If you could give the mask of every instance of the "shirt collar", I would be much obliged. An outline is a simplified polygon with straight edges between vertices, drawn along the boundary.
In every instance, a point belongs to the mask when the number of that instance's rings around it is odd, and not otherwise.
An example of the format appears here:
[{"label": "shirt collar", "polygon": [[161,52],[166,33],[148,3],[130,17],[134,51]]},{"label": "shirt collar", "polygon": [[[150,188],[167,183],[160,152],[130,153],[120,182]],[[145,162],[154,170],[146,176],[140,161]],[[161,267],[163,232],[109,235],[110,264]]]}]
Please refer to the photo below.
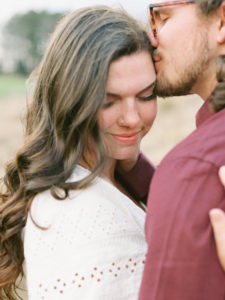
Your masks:
[{"label": "shirt collar", "polygon": [[200,108],[196,115],[196,127],[198,127],[203,123],[210,117],[214,115],[214,112],[211,110],[210,105],[210,98],[212,97],[209,97]]}]

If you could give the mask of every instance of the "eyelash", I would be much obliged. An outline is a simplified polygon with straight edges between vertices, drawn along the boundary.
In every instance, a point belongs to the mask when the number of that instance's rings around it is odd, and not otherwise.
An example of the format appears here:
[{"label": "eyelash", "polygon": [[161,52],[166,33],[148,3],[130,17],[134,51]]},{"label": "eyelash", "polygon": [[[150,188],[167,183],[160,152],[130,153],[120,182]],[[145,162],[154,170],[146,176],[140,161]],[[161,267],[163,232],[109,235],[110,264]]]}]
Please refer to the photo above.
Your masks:
[{"label": "eyelash", "polygon": [[[149,101],[157,99],[156,98],[156,94],[154,93],[150,95],[145,97],[142,97],[140,96],[136,98],[141,101],[147,101],[145,102]],[[105,109],[110,107],[111,106],[116,102],[112,101],[111,102],[107,102],[103,104],[103,108],[105,108]]]},{"label": "eyelash", "polygon": [[102,109],[105,109],[110,107],[115,103],[112,101],[110,102],[108,102],[104,103],[102,107],[104,108]]},{"label": "eyelash", "polygon": [[155,99],[156,98],[156,94],[154,93],[146,97],[140,97],[139,95],[138,99],[142,101],[150,101]]}]

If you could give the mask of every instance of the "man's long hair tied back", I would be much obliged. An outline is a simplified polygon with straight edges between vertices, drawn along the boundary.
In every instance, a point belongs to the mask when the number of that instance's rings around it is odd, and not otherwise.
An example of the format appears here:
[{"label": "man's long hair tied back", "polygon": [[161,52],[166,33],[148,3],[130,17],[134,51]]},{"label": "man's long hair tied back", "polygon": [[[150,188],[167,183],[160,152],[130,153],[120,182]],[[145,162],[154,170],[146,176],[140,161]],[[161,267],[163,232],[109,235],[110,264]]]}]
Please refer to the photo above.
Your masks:
[{"label": "man's long hair tied back", "polygon": [[[223,56],[218,57],[216,64],[217,79],[218,83],[216,87],[211,96],[211,106],[213,110],[213,111],[217,112],[225,108],[225,56],[221,55]],[[195,0],[195,1],[199,8],[201,13],[207,17],[215,13],[216,11],[224,1],[225,0]]]},{"label": "man's long hair tied back", "polygon": [[225,108],[225,55],[221,55],[217,60],[217,80],[218,82],[216,87],[212,94],[211,99],[211,106],[214,111],[217,112]]}]

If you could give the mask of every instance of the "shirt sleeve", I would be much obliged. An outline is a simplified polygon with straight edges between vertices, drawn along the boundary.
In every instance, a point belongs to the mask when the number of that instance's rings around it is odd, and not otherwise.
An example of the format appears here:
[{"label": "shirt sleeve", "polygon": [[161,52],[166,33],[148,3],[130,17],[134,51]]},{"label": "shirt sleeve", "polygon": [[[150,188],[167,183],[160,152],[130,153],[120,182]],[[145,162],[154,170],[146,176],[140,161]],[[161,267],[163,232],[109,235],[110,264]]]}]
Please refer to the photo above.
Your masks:
[{"label": "shirt sleeve", "polygon": [[149,190],[149,188],[153,175],[155,171],[155,167],[147,158],[147,157],[142,154],[140,154],[139,158],[136,164],[131,171],[130,171],[126,173],[122,174],[118,172],[116,174],[116,178],[135,199],[140,201],[146,204]]},{"label": "shirt sleeve", "polygon": [[149,197],[146,227],[148,250],[139,299],[142,300],[150,299],[159,300],[171,299],[176,300],[209,300],[214,299],[221,300],[225,299],[225,275],[218,261],[213,236],[208,213],[211,208],[218,207],[225,209],[225,194],[224,189],[219,180],[218,175],[218,167],[208,162],[197,158],[179,159],[167,160],[158,167],[153,180]]},{"label": "shirt sleeve", "polygon": [[[57,208],[43,205],[38,213],[41,217],[41,225],[45,224],[49,228],[44,230],[37,227],[29,217],[26,225],[25,240],[25,255],[27,263],[26,267],[29,296],[29,300],[73,300],[77,299],[94,300],[123,300],[128,299],[137,300],[142,275],[147,246],[145,242],[143,230],[139,229],[127,214],[109,203],[108,205],[89,194],[89,199],[75,198],[70,201],[65,200],[57,203]],[[49,217],[50,208],[54,213]]]}]

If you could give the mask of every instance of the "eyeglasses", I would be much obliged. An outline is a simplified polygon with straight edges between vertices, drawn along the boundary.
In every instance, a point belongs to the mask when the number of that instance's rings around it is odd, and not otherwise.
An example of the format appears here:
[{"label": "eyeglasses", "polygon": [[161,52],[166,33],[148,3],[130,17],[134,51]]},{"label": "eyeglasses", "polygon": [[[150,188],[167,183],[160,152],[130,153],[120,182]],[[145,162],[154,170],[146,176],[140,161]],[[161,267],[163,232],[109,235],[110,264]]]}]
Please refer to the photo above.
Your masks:
[{"label": "eyeglasses", "polygon": [[150,19],[150,23],[154,37],[156,38],[157,36],[156,24],[154,14],[154,8],[158,8],[167,6],[182,5],[180,4],[186,5],[190,3],[194,3],[196,1],[194,0],[175,0],[171,1],[158,3],[151,3],[149,6]]}]

